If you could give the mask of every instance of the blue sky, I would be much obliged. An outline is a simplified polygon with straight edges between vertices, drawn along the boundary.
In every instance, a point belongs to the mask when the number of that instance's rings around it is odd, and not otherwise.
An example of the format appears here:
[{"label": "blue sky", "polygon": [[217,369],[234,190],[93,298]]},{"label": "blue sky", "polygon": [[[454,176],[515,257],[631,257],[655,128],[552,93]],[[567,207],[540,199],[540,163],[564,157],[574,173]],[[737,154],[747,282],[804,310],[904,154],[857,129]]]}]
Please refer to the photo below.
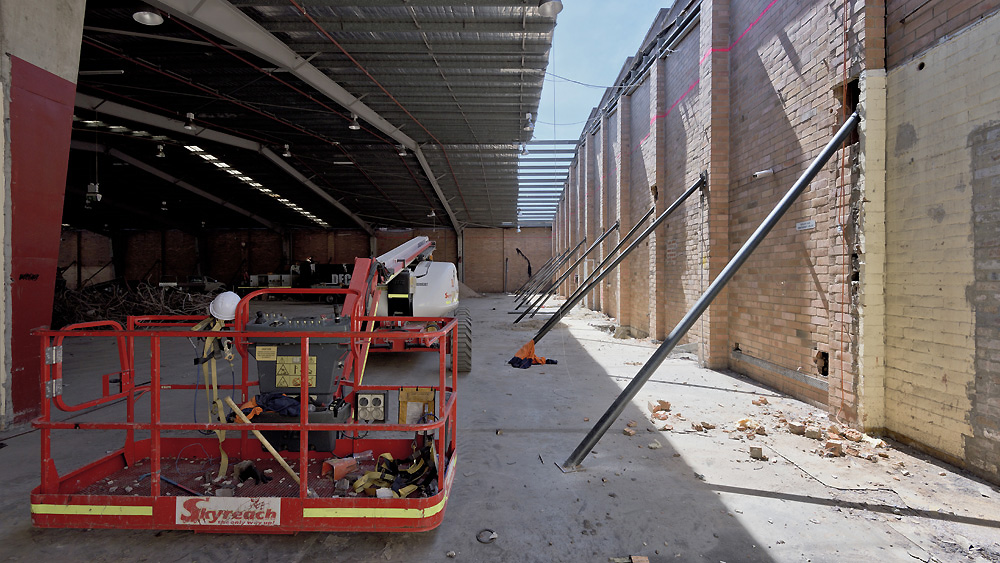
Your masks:
[{"label": "blue sky", "polygon": [[[673,5],[671,0],[563,0],[564,9],[558,16],[550,55],[548,72],[583,83],[602,86],[611,86],[626,58],[635,54],[659,10]],[[577,139],[592,108],[598,104],[605,88],[586,87],[557,78],[547,74],[543,89],[534,134],[534,139]]]}]

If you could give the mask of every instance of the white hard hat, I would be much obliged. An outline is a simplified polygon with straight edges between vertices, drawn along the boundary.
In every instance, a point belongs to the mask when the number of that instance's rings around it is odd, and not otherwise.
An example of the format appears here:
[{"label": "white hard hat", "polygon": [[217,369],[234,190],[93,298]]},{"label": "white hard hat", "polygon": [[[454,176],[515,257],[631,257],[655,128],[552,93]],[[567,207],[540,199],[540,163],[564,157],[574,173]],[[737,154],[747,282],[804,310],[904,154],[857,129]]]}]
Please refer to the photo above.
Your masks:
[{"label": "white hard hat", "polygon": [[239,295],[231,291],[226,291],[215,297],[209,306],[209,311],[212,316],[221,320],[233,320],[235,317],[236,307],[240,300]]}]

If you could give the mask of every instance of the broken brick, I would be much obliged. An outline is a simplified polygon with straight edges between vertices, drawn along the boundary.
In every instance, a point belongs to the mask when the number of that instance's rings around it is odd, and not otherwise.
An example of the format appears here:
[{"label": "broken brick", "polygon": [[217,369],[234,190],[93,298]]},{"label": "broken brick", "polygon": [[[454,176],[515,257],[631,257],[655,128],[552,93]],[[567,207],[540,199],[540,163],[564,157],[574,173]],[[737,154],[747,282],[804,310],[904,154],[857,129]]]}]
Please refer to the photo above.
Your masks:
[{"label": "broken brick", "polygon": [[839,440],[828,440],[825,444],[824,448],[826,453],[831,456],[839,457],[844,455],[843,448],[843,442]]},{"label": "broken brick", "polygon": [[804,424],[796,422],[789,422],[788,425],[789,430],[792,434],[803,435],[805,432],[806,427]]},{"label": "broken brick", "polygon": [[700,432],[704,431],[703,425],[695,423],[691,424],[692,429],[698,432]]},{"label": "broken brick", "polygon": [[627,424],[627,427],[632,428],[636,427],[638,423],[634,420],[630,420]]},{"label": "broken brick", "polygon": [[667,412],[663,411],[654,411],[651,417],[657,420],[666,420],[669,418],[669,414]]},{"label": "broken brick", "polygon": [[762,425],[760,426],[759,426],[755,429],[755,433],[758,435],[767,435],[766,427]]},{"label": "broken brick", "polygon": [[715,429],[716,425],[706,422],[702,422],[700,423],[703,428],[707,430]]},{"label": "broken brick", "polygon": [[636,434],[636,430],[632,429],[634,428],[627,427],[623,429],[623,434],[627,436],[635,436]]},{"label": "broken brick", "polygon": [[804,433],[807,438],[816,439],[821,439],[822,435],[820,427],[815,426],[806,426]]},{"label": "broken brick", "polygon": [[864,437],[863,433],[858,430],[852,428],[848,428],[842,433],[845,438],[853,442],[860,442]]},{"label": "broken brick", "polygon": [[751,446],[749,449],[750,457],[758,460],[767,461],[768,457],[763,453],[762,447],[758,446]]},{"label": "broken brick", "polygon": [[760,406],[767,405],[769,404],[766,398],[762,397],[760,397],[753,400],[752,399],[752,404],[756,406]]}]

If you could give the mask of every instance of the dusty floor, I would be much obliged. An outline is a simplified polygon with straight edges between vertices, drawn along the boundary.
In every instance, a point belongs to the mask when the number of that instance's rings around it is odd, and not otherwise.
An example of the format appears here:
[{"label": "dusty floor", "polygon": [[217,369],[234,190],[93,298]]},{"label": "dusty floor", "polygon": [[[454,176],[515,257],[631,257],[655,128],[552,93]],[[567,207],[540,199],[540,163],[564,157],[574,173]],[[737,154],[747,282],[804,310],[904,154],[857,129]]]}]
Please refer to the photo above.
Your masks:
[{"label": "dusty floor", "polygon": [[[492,295],[463,301],[474,315],[474,370],[460,379],[457,476],[442,526],[425,533],[305,533],[293,536],[229,535],[166,531],[36,529],[31,526],[28,494],[38,483],[39,434],[29,428],[12,429],[0,438],[4,488],[0,503],[0,555],[8,560],[122,561],[448,561],[453,560],[510,562],[593,561],[643,555],[651,561],[1000,561],[1000,488],[978,481],[947,465],[896,447],[865,449],[875,461],[852,456],[822,457],[824,441],[790,433],[788,423],[810,419],[825,430],[833,423],[822,410],[781,395],[736,375],[700,369],[693,357],[680,353],[666,361],[584,462],[582,470],[566,474],[558,468],[656,347],[654,341],[612,339],[607,317],[579,309],[538,343],[537,353],[560,362],[518,371],[505,363],[542,323],[537,319],[511,326],[511,297]],[[62,471],[101,455],[121,437],[74,432],[55,441]],[[383,377],[418,370],[430,355],[404,354],[374,357],[368,372]],[[114,357],[110,349],[77,348],[67,350],[67,361],[98,362]],[[666,421],[652,419],[648,404],[662,399],[672,404]],[[488,528],[498,535],[491,544],[478,543],[476,534]],[[177,370],[190,370],[187,352],[180,349]],[[742,419],[745,426],[762,425],[764,434],[737,430]],[[195,408],[187,395],[174,405],[178,410]],[[767,461],[751,459],[750,447],[759,446]],[[314,305],[286,305],[304,311]]]}]

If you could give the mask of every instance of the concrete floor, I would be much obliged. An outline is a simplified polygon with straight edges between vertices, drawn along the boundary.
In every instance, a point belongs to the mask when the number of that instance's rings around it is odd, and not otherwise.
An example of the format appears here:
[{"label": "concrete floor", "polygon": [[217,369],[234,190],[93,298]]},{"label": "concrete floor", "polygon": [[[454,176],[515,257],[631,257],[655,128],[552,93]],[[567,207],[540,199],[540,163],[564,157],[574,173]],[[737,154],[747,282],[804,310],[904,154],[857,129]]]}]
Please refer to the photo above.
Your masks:
[{"label": "concrete floor", "polygon": [[[610,319],[579,308],[541,341],[536,352],[560,363],[516,371],[505,363],[542,323],[536,319],[511,326],[513,301],[509,296],[492,295],[464,300],[474,317],[474,370],[460,378],[457,477],[442,526],[425,533],[305,533],[293,536],[199,534],[174,531],[85,530],[34,529],[30,523],[28,493],[38,482],[39,433],[28,428],[12,429],[0,438],[4,491],[0,498],[0,554],[5,560],[120,561],[446,561],[453,560],[499,562],[603,561],[642,554],[652,561],[979,561],[1000,561],[1000,490],[936,461],[892,445],[874,462],[853,457],[821,458],[823,442],[792,434],[779,421],[811,418],[824,425],[832,423],[822,410],[792,399],[736,375],[701,369],[690,355],[677,354],[664,363],[576,473],[564,473],[558,468],[656,347],[652,340],[614,340],[608,330]],[[61,472],[104,454],[121,437],[74,431],[56,440]],[[435,360],[428,353],[374,356],[368,376],[401,378]],[[108,363],[114,359],[112,350],[81,345],[67,349],[67,362]],[[651,420],[647,402],[670,401],[672,430],[657,430],[665,423]],[[736,430],[738,421],[751,416],[769,430],[751,440]],[[182,340],[176,371],[190,373],[189,347]],[[486,545],[476,541],[477,532],[494,529],[498,539]],[[761,446],[769,462],[750,459],[749,446]],[[192,398],[182,397],[175,408],[190,413]],[[717,428],[697,432],[691,424],[707,422]],[[630,421],[636,421],[634,437],[622,433]],[[303,312],[316,305],[281,305]],[[752,404],[763,396],[768,405]]]}]

